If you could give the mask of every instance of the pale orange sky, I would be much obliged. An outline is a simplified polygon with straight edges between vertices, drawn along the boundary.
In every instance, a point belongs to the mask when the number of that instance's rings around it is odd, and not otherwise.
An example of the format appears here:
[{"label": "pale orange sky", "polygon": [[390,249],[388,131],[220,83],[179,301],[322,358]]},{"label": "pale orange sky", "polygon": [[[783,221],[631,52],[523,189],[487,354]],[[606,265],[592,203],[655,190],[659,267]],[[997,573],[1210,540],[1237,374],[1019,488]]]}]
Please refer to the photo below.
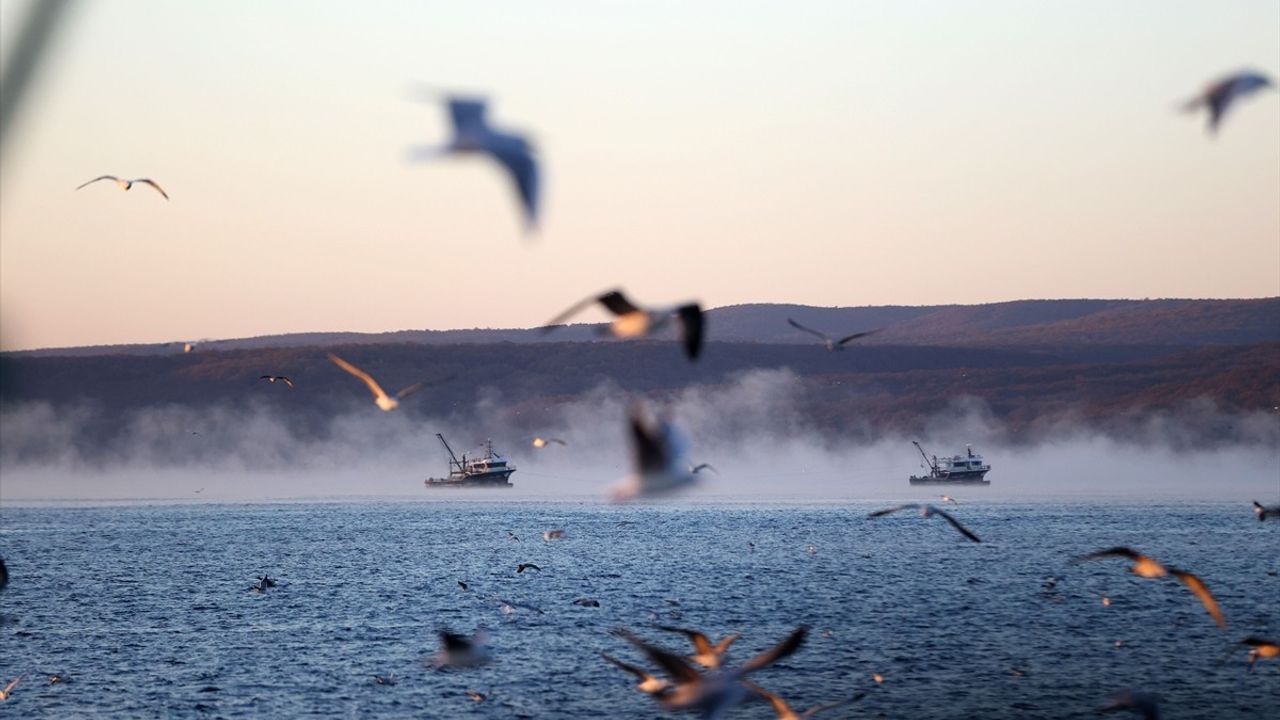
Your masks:
[{"label": "pale orange sky", "polygon": [[[3,349],[247,336],[300,331],[535,326],[584,295],[617,285],[654,304],[697,297],[707,306],[766,301],[830,305],[971,303],[1057,297],[1252,297],[1280,295],[1280,92],[1263,91],[1234,108],[1216,139],[1173,107],[1216,76],[1246,66],[1280,78],[1280,4],[1273,2],[718,2],[402,3],[98,0],[76,6],[5,153],[0,201],[0,345]],[[545,166],[542,232],[525,240],[507,179],[482,158],[404,163],[407,146],[446,140],[442,109],[407,99],[419,81],[490,93],[495,124],[532,133]],[[104,173],[155,178],[172,194],[170,203],[142,187],[124,194],[105,182],[73,193],[77,184]],[[0,6],[4,51],[28,3],[5,0]]]}]

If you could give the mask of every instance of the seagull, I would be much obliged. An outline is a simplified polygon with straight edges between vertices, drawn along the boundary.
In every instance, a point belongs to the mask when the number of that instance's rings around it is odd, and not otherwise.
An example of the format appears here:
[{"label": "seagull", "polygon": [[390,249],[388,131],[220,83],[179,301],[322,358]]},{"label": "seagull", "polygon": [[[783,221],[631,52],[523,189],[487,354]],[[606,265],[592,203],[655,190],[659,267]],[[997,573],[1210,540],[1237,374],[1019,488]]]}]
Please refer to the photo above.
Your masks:
[{"label": "seagull", "polygon": [[139,183],[151,186],[167,200],[170,198],[165,191],[156,183],[152,180],[147,178],[141,178],[129,180],[124,179],[111,175],[103,175],[77,186],[76,191],[93,183],[103,180],[110,180],[116,183],[119,188],[128,191],[135,183]]},{"label": "seagull", "polygon": [[705,635],[695,630],[663,625],[657,625],[657,629],[684,634],[689,638],[697,652],[689,658],[707,669],[719,669],[722,659],[731,644],[740,638],[740,633],[729,634],[713,646]]},{"label": "seagull", "polygon": [[11,696],[14,689],[20,682],[24,676],[20,676],[15,678],[4,687],[0,692],[0,701],[7,700]]},{"label": "seagull", "polygon": [[470,588],[467,583],[463,581],[457,581],[457,584],[460,589],[465,592]]},{"label": "seagull", "polygon": [[389,396],[370,375],[334,354],[329,352],[328,356],[331,361],[349,373],[360,379],[367,385],[374,395],[376,404],[382,411],[392,411],[399,405],[400,400],[421,389],[424,383],[416,383],[401,390],[393,397]]},{"label": "seagull", "polygon": [[1098,712],[1112,712],[1118,710],[1130,710],[1135,714],[1141,715],[1144,720],[1159,720],[1160,716],[1158,703],[1159,697],[1151,693],[1129,690],[1123,690],[1111,695],[1111,704],[1099,709]]},{"label": "seagull", "polygon": [[700,464],[690,466],[689,470],[690,474],[695,475],[704,470],[709,470],[714,473],[718,474],[718,470],[708,463],[702,463]]},{"label": "seagull", "polygon": [[514,182],[522,207],[526,230],[535,229],[537,222],[539,187],[539,168],[532,145],[525,136],[496,130],[489,125],[486,117],[487,103],[485,99],[454,96],[446,96],[445,100],[453,128],[453,138],[444,146],[416,146],[410,149],[410,160],[430,160],[443,155],[458,155],[470,153],[486,153],[505,168]]},{"label": "seagull", "polygon": [[535,564],[531,563],[519,563],[516,569],[517,574],[522,573],[526,570],[532,570],[541,571],[541,568]]},{"label": "seagull", "polygon": [[374,675],[373,677],[376,684],[383,685],[392,685],[396,684],[395,674],[393,673],[386,676]]},{"label": "seagull", "polygon": [[950,503],[958,506],[958,501],[954,498],[948,495],[943,495],[939,498],[944,502]]},{"label": "seagull", "polygon": [[520,542],[520,538],[510,531],[507,531],[508,540],[512,542]]},{"label": "seagull", "polygon": [[669,691],[670,685],[668,680],[656,676],[640,667],[623,662],[605,653],[601,653],[604,659],[636,677],[639,681],[634,688],[649,695],[661,696]]},{"label": "seagull", "polygon": [[921,517],[929,517],[936,514],[944,519],[968,539],[976,543],[982,542],[977,536],[962,525],[948,513],[928,504],[911,503],[873,512],[868,516],[872,518],[878,517],[907,509],[921,509]]},{"label": "seagull", "polygon": [[185,342],[183,345],[183,350],[184,354],[193,352],[196,347],[196,343],[192,342]]},{"label": "seagull", "polygon": [[555,529],[542,532],[542,536],[545,542],[549,542],[553,540],[562,539],[565,537],[565,531],[562,529]]},{"label": "seagull", "polygon": [[549,438],[535,437],[532,441],[532,447],[540,449],[552,444],[558,444],[562,446],[566,446],[569,444],[563,440],[556,438]]},{"label": "seagull", "polygon": [[59,673],[50,674],[48,681],[50,685],[68,683],[72,680],[70,676]]},{"label": "seagull", "polygon": [[1248,668],[1252,671],[1254,664],[1260,659],[1272,659],[1280,657],[1280,644],[1262,639],[1254,636],[1250,636],[1243,639],[1240,643],[1250,646],[1248,657]]},{"label": "seagull", "polygon": [[261,375],[259,379],[267,380],[269,383],[274,384],[278,381],[282,382],[292,390],[294,387],[294,383],[288,376]]},{"label": "seagull", "polygon": [[602,331],[615,337],[626,338],[645,336],[662,328],[675,316],[680,322],[682,340],[686,354],[690,360],[696,359],[699,353],[704,332],[703,314],[698,304],[691,302],[671,308],[647,309],[635,305],[618,290],[611,291],[580,301],[544,325],[540,330],[545,334],[563,324],[565,320],[593,303],[600,303],[617,318]]},{"label": "seagull", "polygon": [[1222,78],[1208,85],[1201,93],[1184,104],[1181,108],[1186,112],[1193,112],[1205,105],[1209,111],[1207,130],[1211,133],[1215,133],[1222,119],[1233,104],[1239,99],[1274,85],[1271,79],[1260,73],[1249,71],[1240,71]]},{"label": "seagull", "polygon": [[1272,506],[1270,507],[1264,506],[1256,501],[1252,501],[1253,511],[1259,521],[1264,521],[1269,518],[1276,519],[1280,519],[1280,506]]},{"label": "seagull", "polygon": [[474,702],[478,703],[483,702],[488,698],[488,694],[469,689],[465,691],[465,695]]},{"label": "seagull", "polygon": [[642,650],[650,660],[664,669],[676,682],[670,691],[659,698],[667,710],[700,710],[705,718],[715,719],[721,717],[744,699],[748,692],[741,680],[750,673],[763,668],[794,653],[803,643],[808,630],[802,625],[776,646],[756,656],[740,667],[720,670],[702,675],[679,656],[647,643],[626,630],[619,630],[618,634]]},{"label": "seagull", "polygon": [[441,647],[431,658],[430,664],[437,669],[448,667],[474,667],[488,662],[491,658],[491,652],[487,645],[487,634],[483,629],[472,636],[467,636],[444,631],[439,632]]},{"label": "seagull", "polygon": [[1115,557],[1123,557],[1134,562],[1130,569],[1133,574],[1143,578],[1157,578],[1171,575],[1185,584],[1188,588],[1202,603],[1219,627],[1226,629],[1226,622],[1215,599],[1203,581],[1193,574],[1164,565],[1127,547],[1116,547],[1082,556],[1078,561]]},{"label": "seagull", "polygon": [[688,442],[684,435],[672,425],[662,420],[649,418],[642,405],[636,402],[629,411],[629,426],[632,442],[633,464],[634,470],[614,489],[612,497],[616,503],[638,498],[662,495],[687,487],[695,482],[695,475],[689,471],[689,464],[686,459]]},{"label": "seagull", "polygon": [[875,333],[879,331],[878,329],[853,334],[837,340],[834,339],[822,332],[804,326],[792,319],[788,317],[788,323],[795,328],[807,333],[811,334],[823,340],[828,351],[836,351],[843,350],[845,345],[852,341]]},{"label": "seagull", "polygon": [[578,598],[573,601],[573,604],[584,607],[600,607],[599,601],[589,598]]},{"label": "seagull", "polygon": [[839,702],[813,706],[798,714],[779,696],[768,691],[748,680],[742,682],[750,691],[771,704],[777,715],[777,720],[800,720],[811,717],[817,713],[841,707],[863,699],[867,693],[862,692]]}]

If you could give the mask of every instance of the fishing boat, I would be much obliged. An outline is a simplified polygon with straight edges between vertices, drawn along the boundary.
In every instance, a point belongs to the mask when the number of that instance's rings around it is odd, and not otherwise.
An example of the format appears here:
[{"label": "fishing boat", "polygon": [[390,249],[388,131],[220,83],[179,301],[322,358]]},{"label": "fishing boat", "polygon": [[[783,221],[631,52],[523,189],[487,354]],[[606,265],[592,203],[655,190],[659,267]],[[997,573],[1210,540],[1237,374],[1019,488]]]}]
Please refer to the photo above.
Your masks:
[{"label": "fishing boat", "polygon": [[450,457],[448,477],[442,478],[427,478],[424,482],[427,487],[446,487],[489,488],[512,487],[509,477],[517,468],[513,465],[509,464],[507,460],[494,451],[491,439],[485,442],[483,456],[469,459],[464,451],[460,460],[440,432],[435,435],[442,444]]},{"label": "fishing boat", "polygon": [[929,474],[921,476],[910,475],[909,481],[911,485],[989,485],[990,481],[985,479],[986,474],[992,467],[986,463],[981,455],[974,452],[971,447],[967,447],[966,454],[939,458],[935,455],[931,456],[926,453],[918,441],[912,441],[929,467]]}]

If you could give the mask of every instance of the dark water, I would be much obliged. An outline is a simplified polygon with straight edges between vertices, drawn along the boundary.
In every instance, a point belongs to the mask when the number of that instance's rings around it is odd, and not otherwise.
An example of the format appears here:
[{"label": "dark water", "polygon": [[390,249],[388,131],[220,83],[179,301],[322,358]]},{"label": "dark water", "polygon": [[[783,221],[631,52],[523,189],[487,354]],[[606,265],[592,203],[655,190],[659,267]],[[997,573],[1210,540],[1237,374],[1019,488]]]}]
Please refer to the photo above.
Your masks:
[{"label": "dark water", "polygon": [[[810,641],[796,654],[755,677],[802,709],[870,688],[873,672],[886,678],[863,702],[819,717],[1034,718],[1091,717],[1111,690],[1133,686],[1163,695],[1165,718],[1280,717],[1280,661],[1246,672],[1243,651],[1220,663],[1224,650],[1247,634],[1280,638],[1280,523],[1259,523],[1239,504],[965,504],[955,513],[987,542],[969,544],[940,520],[906,514],[868,521],[866,504],[613,507],[590,503],[357,503],[4,507],[0,512],[0,551],[8,562],[12,582],[0,596],[0,674],[29,675],[0,710],[11,717],[654,717],[662,714],[621,672],[599,659],[601,650],[639,662],[637,654],[606,631],[621,625],[680,650],[684,639],[651,628],[654,618],[720,635],[743,632],[732,654],[738,661],[784,637],[797,624],[811,626]],[[1126,573],[1121,559],[1072,565],[1070,557],[1115,545],[1128,545],[1202,576],[1221,602],[1231,628],[1222,633],[1187,589],[1171,579],[1143,580]],[[435,649],[437,628],[469,633],[481,625],[490,628],[496,661],[472,670],[434,671],[418,663]],[[247,588],[264,571],[282,583],[261,596]],[[492,596],[544,609],[504,613]],[[735,710],[733,717],[773,717],[767,705]],[[1054,600],[1040,591],[1050,575],[1062,575]],[[564,527],[567,539],[545,544],[540,533]],[[468,688],[491,694],[479,705],[463,695]],[[519,562],[537,562],[542,572],[514,573]],[[391,673],[399,683],[377,686],[371,676]],[[600,601],[599,609],[571,604],[583,596]],[[48,685],[54,672],[72,676],[69,684]]]}]

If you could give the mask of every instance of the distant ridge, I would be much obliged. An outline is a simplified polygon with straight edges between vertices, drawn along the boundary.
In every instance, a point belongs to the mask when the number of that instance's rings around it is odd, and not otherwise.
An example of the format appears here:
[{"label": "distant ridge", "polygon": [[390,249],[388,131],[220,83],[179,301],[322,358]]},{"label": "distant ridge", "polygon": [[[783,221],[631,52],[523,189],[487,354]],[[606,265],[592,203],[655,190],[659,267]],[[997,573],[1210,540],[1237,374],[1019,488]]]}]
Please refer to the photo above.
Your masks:
[{"label": "distant ridge", "polygon": [[[978,305],[831,307],[763,303],[726,306],[708,311],[709,341],[805,344],[814,340],[786,323],[788,317],[836,335],[880,327],[883,331],[858,342],[867,345],[992,347],[1024,349],[1064,348],[1069,346],[1190,348],[1214,345],[1236,345],[1280,341],[1280,297],[1256,299],[1060,300],[1024,300]],[[535,329],[406,330],[382,333],[330,332],[298,333],[200,342],[198,351],[237,350],[341,345],[377,345],[403,343],[426,345],[599,341],[596,325],[586,324],[565,327],[547,336]],[[6,355],[43,356],[163,355],[182,351],[182,342],[57,348],[11,352]]]}]

